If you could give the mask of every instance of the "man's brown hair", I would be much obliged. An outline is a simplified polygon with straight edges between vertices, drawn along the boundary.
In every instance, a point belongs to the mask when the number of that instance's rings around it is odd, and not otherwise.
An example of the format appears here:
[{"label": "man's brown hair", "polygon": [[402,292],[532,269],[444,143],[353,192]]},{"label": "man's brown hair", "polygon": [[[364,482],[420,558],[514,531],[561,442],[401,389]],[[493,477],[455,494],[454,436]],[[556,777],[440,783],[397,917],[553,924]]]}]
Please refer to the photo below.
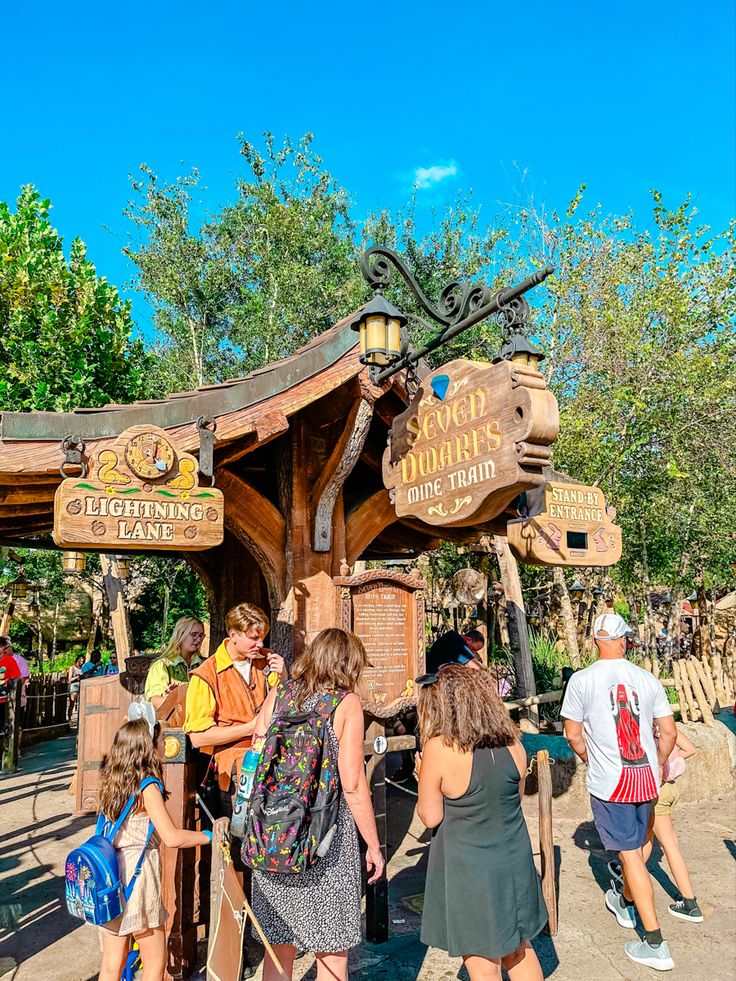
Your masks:
[{"label": "man's brown hair", "polygon": [[419,687],[418,713],[421,742],[425,742],[438,735],[446,746],[469,752],[477,748],[508,746],[519,740],[519,733],[498,694],[495,679],[486,670],[472,670],[460,665],[451,665],[440,669],[436,683]]},{"label": "man's brown hair", "polygon": [[269,629],[270,624],[269,619],[263,610],[252,604],[243,602],[230,609],[226,614],[225,625],[228,633],[232,630],[246,632],[255,627],[265,636]]}]

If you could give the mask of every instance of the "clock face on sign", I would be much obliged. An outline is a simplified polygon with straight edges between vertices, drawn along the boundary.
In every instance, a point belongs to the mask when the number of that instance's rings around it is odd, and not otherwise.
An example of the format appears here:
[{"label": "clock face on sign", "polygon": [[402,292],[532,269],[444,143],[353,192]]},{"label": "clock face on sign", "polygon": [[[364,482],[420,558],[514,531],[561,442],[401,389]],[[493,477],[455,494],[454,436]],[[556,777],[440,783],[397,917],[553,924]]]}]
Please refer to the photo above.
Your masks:
[{"label": "clock face on sign", "polygon": [[125,449],[125,458],[127,464],[135,475],[144,480],[149,481],[162,477],[169,473],[175,462],[174,450],[170,443],[157,433],[139,433],[131,439]]}]

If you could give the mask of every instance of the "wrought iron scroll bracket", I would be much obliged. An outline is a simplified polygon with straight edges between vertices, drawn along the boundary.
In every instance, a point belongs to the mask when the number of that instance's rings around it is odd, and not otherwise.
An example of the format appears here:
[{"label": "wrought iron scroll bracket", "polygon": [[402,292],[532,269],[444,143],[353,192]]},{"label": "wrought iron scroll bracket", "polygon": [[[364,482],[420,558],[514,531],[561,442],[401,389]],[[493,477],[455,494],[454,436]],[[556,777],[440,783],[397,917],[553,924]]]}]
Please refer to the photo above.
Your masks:
[{"label": "wrought iron scroll bracket", "polygon": [[[87,476],[88,468],[84,458],[85,444],[79,436],[67,436],[62,441],[61,446],[61,450],[64,455],[64,459],[59,469],[62,478],[66,478],[74,476],[84,478]],[[67,470],[79,468],[80,473],[71,473]]]},{"label": "wrought iron scroll bracket", "polygon": [[199,463],[199,471],[202,476],[209,479],[211,486],[214,486],[214,450],[215,434],[217,426],[215,419],[209,416],[200,416],[196,422],[200,440]]},{"label": "wrought iron scroll bracket", "polygon": [[445,327],[452,326],[489,302],[492,294],[487,285],[475,283],[465,283],[455,280],[448,283],[442,290],[437,305],[432,304],[400,257],[394,250],[382,245],[376,245],[365,251],[361,258],[361,270],[366,280],[374,291],[380,292],[391,283],[394,268],[396,270],[414,295],[422,309],[435,321]]}]

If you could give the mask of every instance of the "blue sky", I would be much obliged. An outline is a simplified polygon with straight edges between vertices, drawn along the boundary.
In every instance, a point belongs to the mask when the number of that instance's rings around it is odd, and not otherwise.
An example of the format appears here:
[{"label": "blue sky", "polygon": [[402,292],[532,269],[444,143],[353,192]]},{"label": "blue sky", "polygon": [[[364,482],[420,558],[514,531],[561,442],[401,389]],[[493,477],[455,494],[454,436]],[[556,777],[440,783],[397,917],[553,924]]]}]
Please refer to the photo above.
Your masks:
[{"label": "blue sky", "polygon": [[[128,224],[121,214],[128,196],[127,176],[144,160],[167,180],[197,165],[208,188],[203,204],[213,210],[232,197],[240,165],[235,136],[240,130],[254,143],[265,129],[296,138],[309,129],[328,168],[352,194],[358,219],[372,209],[401,206],[418,178],[422,210],[452,199],[459,188],[471,189],[489,218],[518,191],[519,171],[527,172],[526,185],[552,206],[563,207],[583,180],[589,185],[586,200],[609,211],[649,212],[649,188],[658,187],[673,207],[691,190],[704,221],[718,228],[736,215],[735,58],[736,22],[732,0],[600,3],[436,3],[350,4],[139,2],[112,4],[47,1],[1,5],[3,120],[0,130],[0,200],[15,199],[21,184],[32,182],[52,201],[54,222],[67,241],[80,234],[100,272],[122,287],[132,274],[120,252]],[[148,333],[149,309],[138,299],[133,308],[141,328]]]}]

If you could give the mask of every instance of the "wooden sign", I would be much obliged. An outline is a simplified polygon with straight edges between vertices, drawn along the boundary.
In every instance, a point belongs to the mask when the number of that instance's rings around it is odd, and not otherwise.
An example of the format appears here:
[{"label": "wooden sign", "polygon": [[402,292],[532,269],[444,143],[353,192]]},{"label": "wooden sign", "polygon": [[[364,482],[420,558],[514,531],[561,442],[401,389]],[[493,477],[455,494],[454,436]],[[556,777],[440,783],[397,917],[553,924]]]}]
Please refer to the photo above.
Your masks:
[{"label": "wooden sign", "polygon": [[559,417],[556,400],[546,388],[543,376],[530,366],[503,361],[495,364],[457,360],[429,373],[408,409],[395,418],[383,462],[384,485],[388,488],[398,517],[414,516],[431,525],[456,526],[480,523],[496,516],[522,491],[542,484],[542,467],[550,462],[550,447],[559,432]]},{"label": "wooden sign", "polygon": [[607,508],[603,492],[598,488],[568,482],[549,482],[544,487],[543,510],[533,516],[508,522],[507,535],[510,548],[519,561],[527,564],[543,566],[609,566],[620,560],[622,549],[621,528],[614,524],[615,510]]},{"label": "wooden sign", "polygon": [[88,476],[65,478],[55,493],[53,538],[58,546],[67,548],[88,547],[158,550],[200,550],[219,545],[223,539],[224,502],[222,492],[215,487],[199,487],[197,459],[190,454],[177,451],[163,430],[153,426],[136,426],[128,429],[113,442],[104,446],[91,460]]},{"label": "wooden sign", "polygon": [[354,632],[364,643],[371,666],[363,674],[360,694],[367,712],[372,706],[379,707],[381,717],[388,717],[392,705],[401,699],[414,696],[414,680],[424,669],[424,582],[416,575],[389,572],[385,570],[372,570],[353,577],[340,577],[333,580],[339,588],[338,624],[344,629]]}]

